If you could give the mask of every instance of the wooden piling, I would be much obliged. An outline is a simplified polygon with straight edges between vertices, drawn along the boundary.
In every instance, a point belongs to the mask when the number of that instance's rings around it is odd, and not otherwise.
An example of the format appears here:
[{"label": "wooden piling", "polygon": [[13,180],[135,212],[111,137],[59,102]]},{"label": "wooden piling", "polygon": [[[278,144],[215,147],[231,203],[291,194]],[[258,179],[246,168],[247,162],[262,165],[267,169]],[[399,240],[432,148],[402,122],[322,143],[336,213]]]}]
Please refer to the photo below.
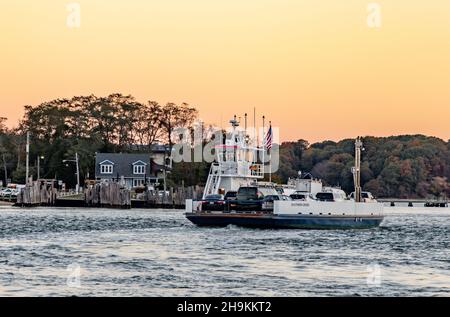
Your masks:
[{"label": "wooden piling", "polygon": [[127,189],[122,186],[119,183],[112,182],[108,183],[98,183],[92,186],[88,187],[85,191],[85,202],[86,206],[95,207],[103,207],[122,208],[126,209],[131,208],[131,192]]},{"label": "wooden piling", "polygon": [[34,206],[54,206],[56,201],[57,191],[54,185],[54,181],[43,180],[39,180],[28,183],[27,186],[20,191],[17,196],[16,206],[27,206],[29,207]]}]

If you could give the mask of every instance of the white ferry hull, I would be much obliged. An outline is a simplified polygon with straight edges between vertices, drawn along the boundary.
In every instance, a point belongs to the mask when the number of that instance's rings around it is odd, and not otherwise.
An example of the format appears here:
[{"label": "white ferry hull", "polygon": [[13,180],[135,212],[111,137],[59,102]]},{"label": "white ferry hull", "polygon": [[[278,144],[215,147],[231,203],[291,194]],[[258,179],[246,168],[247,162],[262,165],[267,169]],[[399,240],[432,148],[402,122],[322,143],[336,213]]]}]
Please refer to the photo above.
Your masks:
[{"label": "white ferry hull", "polygon": [[376,216],[359,217],[341,216],[294,216],[284,215],[262,214],[249,214],[241,213],[227,214],[223,213],[219,214],[211,213],[187,213],[186,216],[191,222],[199,226],[226,227],[224,226],[233,225],[254,228],[292,229],[365,229],[377,227],[382,223],[384,217]]},{"label": "white ferry hull", "polygon": [[377,227],[381,224],[384,218],[383,213],[383,205],[378,203],[356,203],[353,201],[331,202],[309,201],[311,202],[287,201],[275,201],[274,212],[252,211],[202,211],[200,205],[192,201],[187,202],[186,216],[191,222],[199,226],[216,226],[221,227],[231,225],[259,228],[312,229],[361,229]]}]

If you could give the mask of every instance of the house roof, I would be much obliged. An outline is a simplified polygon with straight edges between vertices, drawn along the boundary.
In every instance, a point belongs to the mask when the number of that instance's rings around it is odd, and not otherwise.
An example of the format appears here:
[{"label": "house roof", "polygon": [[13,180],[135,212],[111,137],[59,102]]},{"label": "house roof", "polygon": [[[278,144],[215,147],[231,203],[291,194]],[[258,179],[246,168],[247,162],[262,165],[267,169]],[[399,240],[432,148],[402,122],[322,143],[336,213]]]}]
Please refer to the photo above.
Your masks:
[{"label": "house roof", "polygon": [[139,160],[134,162],[133,161],[132,165],[147,165],[149,164],[141,160]]},{"label": "house roof", "polygon": [[105,160],[103,161],[98,164],[103,165],[109,164],[110,165],[114,165],[114,162],[113,162],[109,160]]},{"label": "house roof", "polygon": [[[169,145],[157,144],[152,144],[151,147],[151,152],[154,154],[170,153],[170,149]],[[148,147],[146,145],[136,144],[132,144],[130,148],[134,151],[139,151],[146,148]]]},{"label": "house roof", "polygon": [[[125,177],[142,177],[142,175],[135,175],[133,172],[133,165],[140,164],[150,166],[150,154],[140,154],[118,153],[96,153],[96,161],[95,172],[96,178],[102,176],[115,178],[124,176]],[[104,165],[105,163],[109,164],[113,163],[114,168],[112,174],[104,174],[100,173],[100,166],[103,162]],[[151,171],[147,169],[146,171],[146,175],[149,176]]]}]

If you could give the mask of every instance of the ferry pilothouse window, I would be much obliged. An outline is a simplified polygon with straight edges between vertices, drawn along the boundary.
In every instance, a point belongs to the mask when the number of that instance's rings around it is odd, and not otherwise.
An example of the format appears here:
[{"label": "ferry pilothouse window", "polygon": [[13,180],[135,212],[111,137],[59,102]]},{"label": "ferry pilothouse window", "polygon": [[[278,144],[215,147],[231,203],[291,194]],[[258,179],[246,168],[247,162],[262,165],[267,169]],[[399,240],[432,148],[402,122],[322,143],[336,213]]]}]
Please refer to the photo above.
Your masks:
[{"label": "ferry pilothouse window", "polygon": [[113,166],[108,164],[109,165],[101,165],[100,167],[102,175],[103,174],[112,174],[113,172]]},{"label": "ferry pilothouse window", "polygon": [[143,165],[135,165],[134,168],[134,174],[145,174],[145,166]]}]

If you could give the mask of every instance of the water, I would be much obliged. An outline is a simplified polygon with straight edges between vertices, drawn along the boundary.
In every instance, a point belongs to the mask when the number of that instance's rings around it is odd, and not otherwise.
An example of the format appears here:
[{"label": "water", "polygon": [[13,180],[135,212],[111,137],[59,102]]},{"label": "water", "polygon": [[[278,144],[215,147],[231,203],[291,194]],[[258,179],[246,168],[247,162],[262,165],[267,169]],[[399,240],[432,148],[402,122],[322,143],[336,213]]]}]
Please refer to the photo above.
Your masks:
[{"label": "water", "polygon": [[0,207],[0,296],[399,296],[450,296],[450,209],[388,208],[388,214],[381,228],[368,230],[333,231],[273,230],[257,230],[234,227],[220,228],[197,228],[185,219],[181,211],[143,210],[71,209],[17,209],[10,207]]}]

